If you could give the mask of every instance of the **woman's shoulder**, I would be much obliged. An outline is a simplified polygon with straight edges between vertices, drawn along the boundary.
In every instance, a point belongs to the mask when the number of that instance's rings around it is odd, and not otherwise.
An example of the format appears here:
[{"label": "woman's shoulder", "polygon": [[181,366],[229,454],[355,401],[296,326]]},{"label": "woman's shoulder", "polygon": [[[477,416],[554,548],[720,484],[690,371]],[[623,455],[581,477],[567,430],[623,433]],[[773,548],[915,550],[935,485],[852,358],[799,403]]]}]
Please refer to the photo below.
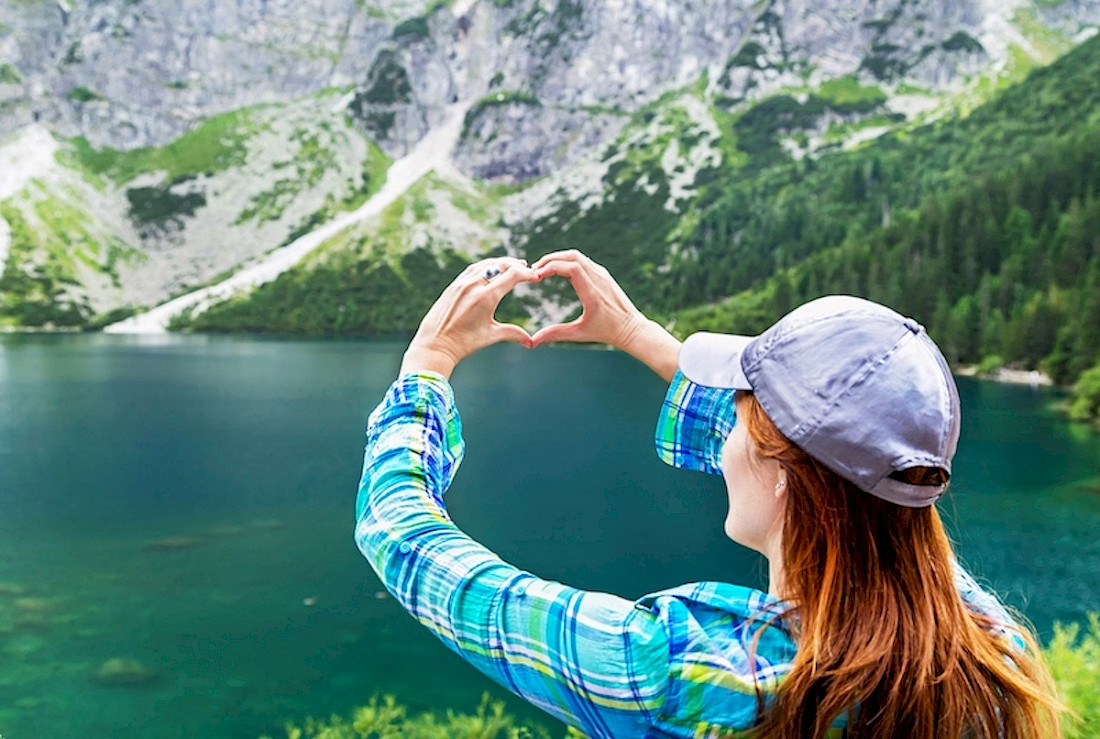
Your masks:
[{"label": "woman's shoulder", "polygon": [[765,665],[774,666],[793,660],[796,649],[787,620],[792,610],[789,604],[755,588],[714,581],[704,581],[682,585],[643,596],[635,602],[635,607],[656,615],[662,620],[673,638],[685,637],[690,648],[727,654],[742,653]]},{"label": "woman's shoulder", "polygon": [[782,601],[761,590],[751,587],[716,581],[699,581],[647,594],[636,602],[643,607],[656,606],[659,602],[672,601],[704,609],[712,609],[745,616],[751,616],[765,609],[770,610],[786,604]]},{"label": "woman's shoulder", "polygon": [[671,736],[724,735],[732,729],[746,729],[756,724],[761,697],[774,693],[789,672],[796,654],[796,648],[785,620],[789,605],[757,589],[720,582],[707,581],[688,584],[646,595],[635,602],[635,607],[652,615],[668,635],[669,679],[664,706],[656,727]]}]

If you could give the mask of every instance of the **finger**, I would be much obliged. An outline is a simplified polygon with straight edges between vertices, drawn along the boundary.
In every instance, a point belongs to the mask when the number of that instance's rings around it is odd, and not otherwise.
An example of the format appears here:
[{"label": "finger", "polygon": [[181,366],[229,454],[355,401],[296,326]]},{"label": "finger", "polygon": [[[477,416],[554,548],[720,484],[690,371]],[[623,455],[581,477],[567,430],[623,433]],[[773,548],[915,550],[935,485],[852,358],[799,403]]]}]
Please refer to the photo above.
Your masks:
[{"label": "finger", "polygon": [[575,261],[555,260],[544,264],[536,270],[539,280],[552,275],[566,277],[571,283],[582,304],[587,304],[595,291],[591,276],[586,267]]},{"label": "finger", "polygon": [[492,333],[494,342],[507,341],[516,343],[524,346],[530,348],[534,345],[532,337],[522,328],[514,324],[504,323],[494,323]]},{"label": "finger", "polygon": [[589,258],[581,252],[574,249],[564,250],[549,253],[540,257],[532,267],[537,270],[547,263],[553,261],[570,261],[580,263]]},{"label": "finger", "polygon": [[502,256],[500,257],[491,257],[472,262],[468,264],[461,274],[465,275],[483,277],[489,272],[499,274],[508,269],[515,267],[526,267],[528,261],[513,257]]},{"label": "finger", "polygon": [[522,282],[533,282],[538,280],[538,276],[535,271],[517,260],[515,264],[505,266],[501,273],[488,282],[487,286],[497,303],[506,295]]},{"label": "finger", "polygon": [[470,264],[463,272],[464,281],[486,285],[498,281],[498,277],[514,269],[529,269],[526,260],[509,257],[493,257],[495,258],[484,259]]},{"label": "finger", "polygon": [[575,321],[563,324],[557,324],[545,327],[536,332],[532,338],[533,346],[538,346],[547,343],[576,340],[582,333],[581,318]]},{"label": "finger", "polygon": [[514,257],[495,257],[483,261],[482,264],[488,267],[496,267],[502,271],[513,268],[525,268],[529,266],[527,260]]},{"label": "finger", "polygon": [[578,262],[564,259],[556,259],[544,263],[534,269],[541,278],[553,275],[566,277],[572,279],[573,277],[586,271],[585,266]]}]

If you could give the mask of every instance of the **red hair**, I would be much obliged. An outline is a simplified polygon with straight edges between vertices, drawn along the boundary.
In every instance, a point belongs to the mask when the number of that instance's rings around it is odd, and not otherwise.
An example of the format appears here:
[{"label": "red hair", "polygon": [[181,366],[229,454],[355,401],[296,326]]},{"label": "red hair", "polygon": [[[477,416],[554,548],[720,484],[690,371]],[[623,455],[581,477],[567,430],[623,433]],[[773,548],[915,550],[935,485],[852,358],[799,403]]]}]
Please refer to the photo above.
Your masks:
[{"label": "red hair", "polygon": [[[739,392],[737,412],[759,457],[777,460],[786,470],[787,496],[782,545],[784,576],[782,597],[794,609],[785,616],[794,629],[798,651],[790,671],[769,707],[762,704],[762,718],[754,737],[822,737],[837,717],[849,713],[849,737],[966,737],[976,739],[1020,739],[1041,736],[1060,736],[1059,714],[1063,711],[1033,636],[1022,626],[993,624],[989,617],[969,609],[958,592],[950,543],[935,507],[907,508],[876,498],[829,470],[789,441],[774,425],[752,395]],[[1021,636],[1027,648],[1014,647],[995,626],[1008,626]]]}]

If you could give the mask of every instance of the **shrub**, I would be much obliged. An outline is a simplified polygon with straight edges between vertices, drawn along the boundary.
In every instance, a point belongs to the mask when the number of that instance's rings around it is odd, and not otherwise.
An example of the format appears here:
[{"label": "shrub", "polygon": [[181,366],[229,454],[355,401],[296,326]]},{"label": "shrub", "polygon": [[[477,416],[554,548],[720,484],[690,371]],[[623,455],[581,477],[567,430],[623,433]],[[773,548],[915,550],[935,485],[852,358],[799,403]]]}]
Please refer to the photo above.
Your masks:
[{"label": "shrub", "polygon": [[16,67],[9,63],[4,63],[0,65],[0,84],[19,84],[24,80]]},{"label": "shrub", "polygon": [[71,89],[68,93],[67,97],[72,101],[79,103],[85,103],[104,100],[106,98],[85,86],[78,86]]},{"label": "shrub", "polygon": [[988,355],[982,359],[978,366],[978,374],[983,376],[992,375],[1004,366],[1004,360],[1002,356],[998,355]]},{"label": "shrub", "polygon": [[181,218],[193,216],[196,210],[206,204],[205,195],[199,191],[182,194],[173,193],[171,187],[177,183],[173,182],[163,186],[130,188],[125,192],[129,202],[129,215],[137,224],[164,227],[170,222],[180,224]]},{"label": "shrub", "polygon": [[1084,421],[1100,421],[1100,363],[1082,374],[1073,387],[1073,394],[1069,411],[1069,415],[1073,420]]},{"label": "shrub", "polygon": [[374,696],[368,705],[358,708],[351,720],[336,715],[327,720],[307,719],[302,725],[288,724],[286,728],[286,739],[364,739],[376,737],[403,737],[407,739],[451,739],[456,736],[471,739],[550,739],[551,735],[544,727],[519,725],[514,717],[506,713],[502,702],[492,701],[486,693],[474,714],[457,714],[449,710],[443,718],[431,713],[424,713],[409,717],[406,707],[396,703],[393,696]]},{"label": "shrub", "polygon": [[430,31],[427,19],[423,17],[414,17],[398,24],[394,29],[392,36],[395,40],[402,37],[422,38],[426,38],[430,36]]},{"label": "shrub", "polygon": [[1055,625],[1055,634],[1043,652],[1063,699],[1076,715],[1067,722],[1065,737],[1071,739],[1100,736],[1100,614],[1093,613],[1089,615],[1088,631],[1082,634],[1079,624]]}]

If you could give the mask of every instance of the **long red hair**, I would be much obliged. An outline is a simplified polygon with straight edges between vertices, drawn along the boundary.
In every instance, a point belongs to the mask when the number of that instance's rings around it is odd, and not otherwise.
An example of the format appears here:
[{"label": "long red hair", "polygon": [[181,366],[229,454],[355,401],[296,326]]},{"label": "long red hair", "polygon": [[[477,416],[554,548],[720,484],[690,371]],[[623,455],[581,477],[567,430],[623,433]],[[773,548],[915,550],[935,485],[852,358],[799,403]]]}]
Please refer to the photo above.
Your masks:
[{"label": "long red hair", "polygon": [[935,507],[905,508],[866,494],[804,453],[776,428],[751,393],[739,394],[737,413],[760,457],[774,459],[786,469],[787,495],[782,547],[784,574],[782,597],[794,610],[785,617],[794,630],[798,650],[794,663],[770,705],[761,704],[763,713],[755,737],[822,737],[838,716],[848,713],[850,737],[931,737],[1001,739],[1059,736],[1061,706],[1032,634],[1023,626],[1011,625],[1027,646],[1022,650],[1010,643],[986,616],[968,609],[956,587],[951,546]]}]

